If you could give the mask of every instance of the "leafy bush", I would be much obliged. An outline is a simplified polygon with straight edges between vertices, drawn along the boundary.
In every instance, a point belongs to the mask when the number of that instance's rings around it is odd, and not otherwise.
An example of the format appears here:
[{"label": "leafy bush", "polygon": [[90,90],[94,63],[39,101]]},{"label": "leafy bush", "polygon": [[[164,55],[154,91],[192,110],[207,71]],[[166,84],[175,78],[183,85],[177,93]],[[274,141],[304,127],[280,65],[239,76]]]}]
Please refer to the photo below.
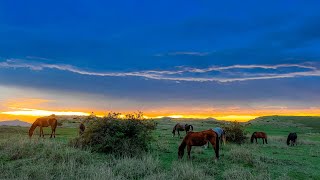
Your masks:
[{"label": "leafy bush", "polygon": [[225,129],[227,141],[236,143],[241,144],[246,140],[246,136],[247,132],[245,132],[244,128],[243,124],[242,126],[239,122],[232,122],[228,124],[227,123],[224,127],[224,131]]},{"label": "leafy bush", "polygon": [[86,129],[83,134],[79,137],[71,141],[71,144],[77,147],[88,147],[92,150],[96,152],[111,153],[118,155],[127,155],[131,156],[141,154],[141,152],[148,151],[151,139],[151,132],[156,126],[153,121],[144,120],[141,112],[134,114],[127,114],[122,120],[121,114],[117,113],[110,113],[106,116],[102,118],[97,118],[93,121],[90,121],[87,125]]}]

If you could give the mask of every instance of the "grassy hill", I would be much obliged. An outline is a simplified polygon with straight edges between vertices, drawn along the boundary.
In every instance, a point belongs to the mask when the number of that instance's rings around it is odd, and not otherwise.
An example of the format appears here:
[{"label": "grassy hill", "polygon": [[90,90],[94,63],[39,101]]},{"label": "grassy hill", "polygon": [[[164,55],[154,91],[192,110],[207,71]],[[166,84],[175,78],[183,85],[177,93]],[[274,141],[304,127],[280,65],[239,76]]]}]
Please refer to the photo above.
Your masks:
[{"label": "grassy hill", "polygon": [[[268,135],[268,144],[251,144],[248,140],[243,146],[230,143],[222,147],[220,160],[215,162],[213,158],[214,154],[212,148],[192,147],[192,160],[187,160],[185,156],[183,160],[177,160],[177,149],[185,133],[181,132],[182,138],[172,137],[171,131],[176,122],[169,119],[159,120],[157,128],[153,133],[152,149],[149,153],[143,154],[139,157],[118,157],[108,154],[93,153],[88,150],[81,150],[68,146],[69,140],[77,136],[77,126],[75,122],[73,127],[58,127],[56,139],[49,139],[47,134],[45,139],[39,139],[36,134],[30,141],[27,135],[28,128],[20,127],[0,127],[0,179],[187,179],[277,179],[320,179],[320,142],[317,118],[313,118],[272,116],[273,117],[262,117],[245,124],[249,135],[255,131],[265,131]],[[204,130],[222,125],[216,121],[206,120],[193,120],[185,122],[193,125],[196,131]],[[298,146],[288,147],[285,143],[287,133],[293,131],[298,132]],[[48,135],[50,131],[48,128],[44,130]]]},{"label": "grassy hill", "polygon": [[250,121],[252,123],[260,123],[260,124],[265,123],[286,124],[284,123],[290,124],[296,126],[303,126],[311,128],[316,131],[320,131],[320,116],[263,116]]}]

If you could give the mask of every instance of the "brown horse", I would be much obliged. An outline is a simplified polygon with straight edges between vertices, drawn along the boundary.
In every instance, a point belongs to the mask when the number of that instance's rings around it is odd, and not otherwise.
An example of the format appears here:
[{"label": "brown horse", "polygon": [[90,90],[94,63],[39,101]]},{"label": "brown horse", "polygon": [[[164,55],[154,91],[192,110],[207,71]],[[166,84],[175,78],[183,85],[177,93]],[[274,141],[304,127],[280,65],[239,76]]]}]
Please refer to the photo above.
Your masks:
[{"label": "brown horse", "polygon": [[216,159],[220,158],[219,157],[219,139],[217,133],[215,132],[211,129],[210,129],[208,130],[207,130],[199,132],[188,132],[188,134],[186,135],[178,149],[178,158],[180,159],[182,158],[184,154],[184,150],[187,145],[188,160],[189,158],[190,160],[190,154],[192,145],[193,146],[202,146],[209,142],[211,143],[213,148],[215,152]]},{"label": "brown horse", "polygon": [[52,138],[52,135],[55,139],[55,133],[57,125],[57,120],[54,114],[50,116],[38,118],[36,120],[32,125],[29,130],[29,137],[31,138],[35,129],[39,126],[40,128],[40,137],[44,137],[43,127],[46,127],[51,126],[51,130],[52,130],[50,138]]},{"label": "brown horse", "polygon": [[252,144],[255,138],[257,144],[257,139],[260,138],[262,138],[263,142],[263,145],[265,141],[267,145],[268,144],[267,141],[267,134],[264,132],[254,132],[251,137],[251,142]]},{"label": "brown horse", "polygon": [[85,126],[82,122],[79,127],[79,135],[82,135],[84,133],[85,129]]},{"label": "brown horse", "polygon": [[183,125],[179,123],[177,123],[174,127],[172,133],[173,134],[172,137],[176,136],[175,135],[175,131],[179,132],[178,133],[178,137],[180,137],[180,135],[179,131],[186,131],[186,135],[188,131],[189,132],[190,130],[193,131],[193,127],[192,125],[188,125],[188,124]]}]

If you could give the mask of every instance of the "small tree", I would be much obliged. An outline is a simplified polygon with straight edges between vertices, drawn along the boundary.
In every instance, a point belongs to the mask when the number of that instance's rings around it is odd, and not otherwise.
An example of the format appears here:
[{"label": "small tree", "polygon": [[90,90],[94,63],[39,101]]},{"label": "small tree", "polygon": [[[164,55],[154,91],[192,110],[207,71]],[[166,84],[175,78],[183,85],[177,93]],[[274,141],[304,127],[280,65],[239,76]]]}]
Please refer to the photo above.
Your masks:
[{"label": "small tree", "polygon": [[155,123],[152,121],[146,120],[143,118],[143,114],[140,112],[135,114],[129,114],[125,115],[125,118],[120,118],[121,113],[110,113],[103,118],[99,118],[94,121],[90,121],[87,125],[86,129],[82,135],[71,142],[74,146],[81,147],[90,147],[94,151],[98,152],[111,153],[118,155],[127,155],[131,156],[141,154],[141,153],[149,150],[151,138],[151,132],[155,127]]},{"label": "small tree", "polygon": [[244,128],[243,124],[242,126],[239,122],[230,122],[230,123],[225,125],[224,128],[226,135],[227,141],[236,143],[241,144],[245,142],[247,132],[245,132]]}]

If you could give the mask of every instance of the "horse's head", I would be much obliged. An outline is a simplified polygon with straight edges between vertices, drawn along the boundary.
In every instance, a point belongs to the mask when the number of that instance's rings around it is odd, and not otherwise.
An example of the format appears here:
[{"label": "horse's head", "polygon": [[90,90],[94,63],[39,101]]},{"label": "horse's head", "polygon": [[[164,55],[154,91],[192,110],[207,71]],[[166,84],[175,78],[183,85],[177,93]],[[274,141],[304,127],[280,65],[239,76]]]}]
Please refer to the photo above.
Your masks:
[{"label": "horse's head", "polygon": [[33,134],[33,130],[30,129],[28,134],[29,134],[30,139],[31,138]]},{"label": "horse's head", "polygon": [[184,155],[184,149],[180,148],[179,147],[178,154],[178,159],[182,159]]},{"label": "horse's head", "polygon": [[251,137],[251,142],[252,144],[255,137],[255,133],[257,132],[254,132]]}]

